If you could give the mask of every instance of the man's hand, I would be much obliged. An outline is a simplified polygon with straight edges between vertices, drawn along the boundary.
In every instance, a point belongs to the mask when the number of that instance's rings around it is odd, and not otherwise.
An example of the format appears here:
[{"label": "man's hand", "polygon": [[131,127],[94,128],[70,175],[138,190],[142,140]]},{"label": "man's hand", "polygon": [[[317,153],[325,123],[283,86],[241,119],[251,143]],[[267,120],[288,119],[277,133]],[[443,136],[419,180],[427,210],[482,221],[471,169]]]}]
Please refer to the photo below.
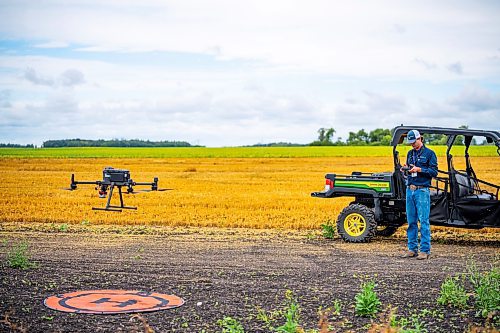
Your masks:
[{"label": "man's hand", "polygon": [[412,168],[410,167],[405,164],[400,168],[400,172],[401,172],[403,173],[408,171]]},{"label": "man's hand", "polygon": [[409,171],[409,173],[421,172],[423,170],[419,167],[417,167],[412,165],[412,167]]}]

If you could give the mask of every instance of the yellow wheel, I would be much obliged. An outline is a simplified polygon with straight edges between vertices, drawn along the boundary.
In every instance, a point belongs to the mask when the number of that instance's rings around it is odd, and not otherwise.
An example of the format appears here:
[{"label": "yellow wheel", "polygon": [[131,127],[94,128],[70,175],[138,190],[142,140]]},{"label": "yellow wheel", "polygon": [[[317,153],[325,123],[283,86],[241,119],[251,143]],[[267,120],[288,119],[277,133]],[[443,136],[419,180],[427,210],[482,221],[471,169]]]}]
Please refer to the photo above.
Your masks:
[{"label": "yellow wheel", "polygon": [[355,237],[362,235],[366,229],[366,221],[364,217],[358,213],[352,213],[348,215],[347,215],[345,219],[344,220],[344,228],[345,230],[350,236]]},{"label": "yellow wheel", "polygon": [[375,235],[377,228],[377,224],[374,217],[374,213],[373,209],[362,204],[356,203],[352,203],[341,212],[337,221],[337,230],[342,239],[348,242],[369,242]]}]

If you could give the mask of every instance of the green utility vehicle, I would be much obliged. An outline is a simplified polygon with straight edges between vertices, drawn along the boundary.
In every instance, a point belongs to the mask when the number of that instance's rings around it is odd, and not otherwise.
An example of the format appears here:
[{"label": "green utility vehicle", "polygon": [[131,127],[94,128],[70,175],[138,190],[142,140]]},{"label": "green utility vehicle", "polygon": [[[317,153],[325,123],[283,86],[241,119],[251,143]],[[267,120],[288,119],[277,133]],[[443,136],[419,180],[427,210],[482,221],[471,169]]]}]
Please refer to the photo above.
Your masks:
[{"label": "green utility vehicle", "polygon": [[[324,191],[311,193],[311,197],[324,198],[353,197],[354,199],[339,215],[337,221],[337,229],[340,236],[347,242],[368,242],[376,235],[389,236],[406,223],[406,173],[401,170],[402,166],[397,148],[398,144],[402,144],[408,132],[413,129],[418,130],[425,139],[426,135],[446,135],[446,170],[438,170],[438,176],[434,178],[430,189],[431,201],[430,224],[436,225],[469,228],[500,227],[500,215],[499,186],[477,178],[469,157],[469,149],[473,140],[486,140],[500,154],[500,132],[493,131],[413,126],[399,126],[394,129],[392,138],[394,171],[371,173],[354,171],[351,175],[342,175],[331,173],[325,175],[326,182]],[[463,139],[465,170],[455,170],[451,149],[459,136]],[[403,164],[406,159],[404,155]]]}]

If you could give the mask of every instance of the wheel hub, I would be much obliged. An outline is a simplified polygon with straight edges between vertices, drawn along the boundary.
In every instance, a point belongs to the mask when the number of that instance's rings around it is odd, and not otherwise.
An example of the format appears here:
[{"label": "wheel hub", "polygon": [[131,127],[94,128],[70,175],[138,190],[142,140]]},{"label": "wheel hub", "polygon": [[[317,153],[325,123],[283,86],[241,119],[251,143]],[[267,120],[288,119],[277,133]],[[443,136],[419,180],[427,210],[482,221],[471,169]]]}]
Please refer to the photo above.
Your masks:
[{"label": "wheel hub", "polygon": [[354,237],[362,235],[366,229],[366,221],[364,217],[360,214],[356,213],[351,213],[345,218],[344,223],[344,228],[345,230],[349,235]]}]

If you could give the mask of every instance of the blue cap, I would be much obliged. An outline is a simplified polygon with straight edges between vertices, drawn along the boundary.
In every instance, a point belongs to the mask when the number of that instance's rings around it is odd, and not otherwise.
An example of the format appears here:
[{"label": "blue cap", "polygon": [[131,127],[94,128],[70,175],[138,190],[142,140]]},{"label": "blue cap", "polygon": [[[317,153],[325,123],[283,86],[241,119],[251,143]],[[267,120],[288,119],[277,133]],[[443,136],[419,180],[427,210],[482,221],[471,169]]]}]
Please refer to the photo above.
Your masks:
[{"label": "blue cap", "polygon": [[410,144],[414,143],[417,139],[421,137],[421,136],[418,130],[410,130],[407,134],[407,143]]}]

